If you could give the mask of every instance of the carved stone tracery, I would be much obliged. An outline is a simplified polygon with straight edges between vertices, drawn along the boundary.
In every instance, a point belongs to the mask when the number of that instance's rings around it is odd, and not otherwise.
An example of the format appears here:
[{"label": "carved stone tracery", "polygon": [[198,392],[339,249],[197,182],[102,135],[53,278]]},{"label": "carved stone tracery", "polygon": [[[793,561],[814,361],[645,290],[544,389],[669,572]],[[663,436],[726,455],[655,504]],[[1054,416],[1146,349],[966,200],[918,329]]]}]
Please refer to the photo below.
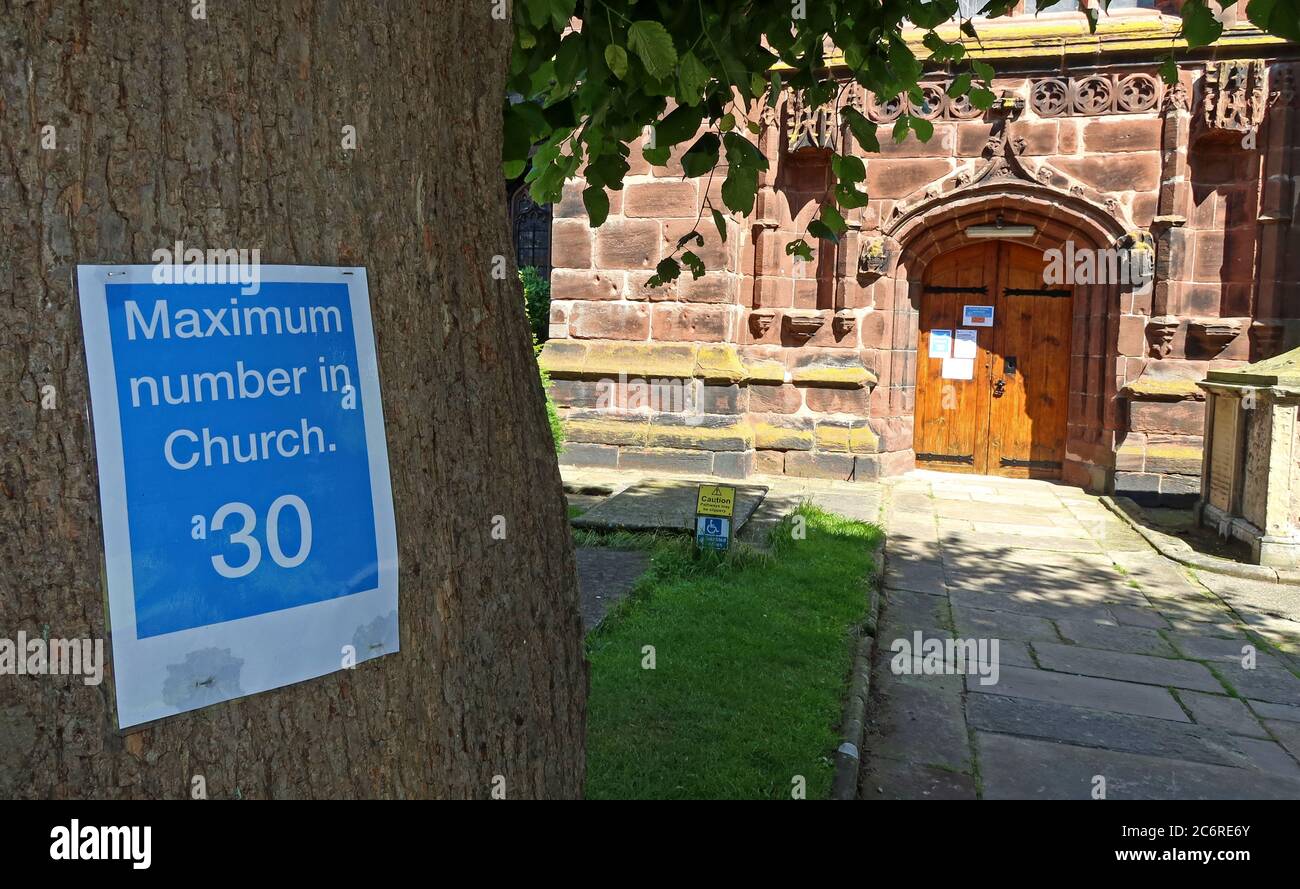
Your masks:
[{"label": "carved stone tracery", "polygon": [[1157,108],[1165,90],[1159,76],[1145,73],[1109,73],[1045,78],[1033,81],[1030,90],[1030,105],[1039,117],[1092,116],[1115,113],[1143,113]]}]

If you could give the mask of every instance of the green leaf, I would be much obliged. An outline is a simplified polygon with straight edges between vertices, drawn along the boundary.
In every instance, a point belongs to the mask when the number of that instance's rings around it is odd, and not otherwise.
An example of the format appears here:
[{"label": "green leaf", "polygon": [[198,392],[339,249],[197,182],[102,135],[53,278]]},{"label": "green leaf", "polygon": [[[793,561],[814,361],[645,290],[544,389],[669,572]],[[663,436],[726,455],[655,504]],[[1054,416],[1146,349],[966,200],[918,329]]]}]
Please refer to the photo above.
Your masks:
[{"label": "green leaf", "polygon": [[727,241],[727,227],[726,220],[723,214],[716,209],[712,209],[711,212],[714,224],[718,231],[723,242]]},{"label": "green leaf", "polygon": [[512,180],[522,175],[527,168],[527,160],[512,160],[503,162],[503,177],[507,180]]},{"label": "green leaf", "polygon": [[733,166],[737,166],[756,170],[767,170],[769,165],[767,160],[761,153],[757,147],[742,136],[734,132],[724,134],[723,140],[728,163]]},{"label": "green leaf", "polygon": [[719,120],[718,127],[721,132],[728,132],[735,128],[736,120],[734,113],[727,113]]},{"label": "green leaf", "polygon": [[1162,61],[1159,70],[1162,79],[1166,84],[1171,85],[1177,83],[1179,75],[1175,58],[1172,54]]},{"label": "green leaf", "polygon": [[576,83],[581,73],[586,54],[582,37],[574,31],[564,38],[557,52],[555,59],[555,74],[559,85],[570,85]]},{"label": "green leaf", "polygon": [[652,148],[647,146],[642,149],[643,158],[652,166],[661,167],[666,166],[671,156],[671,150],[669,146],[656,147]]},{"label": "green leaf", "polygon": [[853,185],[837,185],[834,190],[835,199],[840,206],[846,209],[860,208],[868,203],[868,195],[859,191]]},{"label": "green leaf", "polygon": [[843,234],[847,229],[847,224],[843,217],[831,203],[826,203],[821,206],[820,219],[837,237]]},{"label": "green leaf", "polygon": [[842,155],[834,154],[831,159],[832,170],[838,180],[843,183],[856,183],[865,180],[865,166],[860,158],[852,155]]},{"label": "green leaf", "polygon": [[756,169],[734,164],[729,165],[726,178],[721,189],[722,199],[728,209],[747,215],[752,211],[757,192],[758,174]]},{"label": "green leaf", "polygon": [[851,107],[846,107],[841,110],[841,114],[847,121],[855,140],[864,151],[879,152],[880,146],[876,134],[876,124],[870,121],[856,109]]},{"label": "green leaf", "polygon": [[820,220],[813,220],[808,225],[807,230],[809,234],[817,238],[838,243],[838,235],[826,224]]},{"label": "green leaf", "polygon": [[655,126],[655,146],[661,148],[667,148],[694,136],[701,124],[704,110],[702,106],[679,105]]},{"label": "green leaf", "polygon": [[604,57],[607,65],[612,73],[620,80],[625,79],[628,68],[628,57],[625,49],[615,44],[605,46]]},{"label": "green leaf", "polygon": [[996,101],[996,95],[990,90],[980,87],[975,87],[969,92],[968,97],[971,105],[980,110],[987,110],[993,106]]},{"label": "green leaf", "polygon": [[1216,19],[1205,0],[1185,0],[1181,12],[1183,22],[1182,33],[1190,47],[1206,46],[1218,39],[1223,30],[1223,24]]},{"label": "green leaf", "polygon": [[961,23],[960,30],[963,35],[972,39],[979,40],[978,35],[971,19],[966,19]]},{"label": "green leaf", "polygon": [[1268,33],[1296,42],[1300,42],[1300,2],[1296,0],[1251,0],[1247,8],[1247,16],[1251,23]]},{"label": "green leaf", "polygon": [[785,250],[786,254],[792,256],[797,256],[809,262],[813,261],[813,252],[810,246],[804,239],[800,238],[787,243]]},{"label": "green leaf", "polygon": [[987,84],[991,83],[994,77],[994,70],[989,64],[976,60],[971,63],[976,75]]},{"label": "green leaf", "polygon": [[633,22],[628,29],[628,46],[642,62],[649,74],[656,79],[662,79],[673,73],[678,61],[676,50],[671,36],[662,24],[656,21],[643,20]]},{"label": "green leaf", "polygon": [[704,133],[682,157],[682,164],[685,174],[690,177],[696,177],[706,174],[716,166],[719,159],[720,141],[718,136],[713,133]]},{"label": "green leaf", "polygon": [[584,205],[587,211],[591,227],[598,227],[604,223],[609,213],[609,199],[602,186],[593,186],[586,187],[582,194]]},{"label": "green leaf", "polygon": [[970,88],[972,82],[973,76],[969,71],[956,76],[949,85],[946,91],[947,95],[951,98],[956,98],[965,95]]},{"label": "green leaf", "polygon": [[918,138],[923,142],[928,142],[933,135],[933,123],[929,120],[921,117],[913,116],[909,116],[910,123]]},{"label": "green leaf", "polygon": [[1090,34],[1095,33],[1099,15],[1099,11],[1093,7],[1088,7],[1083,10],[1088,22]]},{"label": "green leaf", "polygon": [[701,61],[689,50],[682,58],[678,66],[677,73],[680,90],[677,97],[683,102],[693,105],[699,103],[711,79],[711,74]]}]

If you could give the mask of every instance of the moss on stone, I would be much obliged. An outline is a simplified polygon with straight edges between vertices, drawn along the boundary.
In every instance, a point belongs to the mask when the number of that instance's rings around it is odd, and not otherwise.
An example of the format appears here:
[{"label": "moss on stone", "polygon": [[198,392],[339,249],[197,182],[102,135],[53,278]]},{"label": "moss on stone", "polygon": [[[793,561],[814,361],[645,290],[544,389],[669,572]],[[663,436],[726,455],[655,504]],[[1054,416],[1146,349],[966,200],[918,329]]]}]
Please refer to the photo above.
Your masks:
[{"label": "moss on stone", "polygon": [[1143,377],[1125,386],[1125,392],[1132,396],[1153,400],[1178,400],[1201,397],[1203,394],[1195,380],[1177,378],[1155,379]]},{"label": "moss on stone", "polygon": [[735,347],[728,344],[707,344],[697,347],[695,375],[709,382],[723,381],[728,382],[737,382],[745,378],[746,373]]},{"label": "moss on stone", "polygon": [[728,425],[715,427],[693,426],[663,426],[651,425],[648,429],[648,446],[659,447],[734,451],[754,449],[754,432],[750,424],[742,421]]},{"label": "moss on stone", "polygon": [[843,453],[876,453],[879,448],[878,436],[867,425],[852,426],[833,423],[820,423],[816,426],[815,437],[818,450]]},{"label": "moss on stone", "polygon": [[744,363],[745,376],[748,382],[770,384],[781,384],[785,382],[786,367],[779,361],[774,359],[746,359]]},{"label": "moss on stone", "polygon": [[785,450],[811,450],[815,442],[812,431],[785,427],[765,422],[753,422],[752,426],[754,433],[755,446],[762,449]]},{"label": "moss on stone", "polygon": [[792,371],[792,381],[798,385],[819,384],[825,386],[838,386],[852,388],[859,388],[877,382],[877,377],[863,366],[847,366],[822,364],[797,368]]},{"label": "moss on stone", "polygon": [[567,441],[578,443],[590,443],[616,445],[646,445],[649,425],[647,420],[579,419],[581,420],[567,420],[564,425]]}]

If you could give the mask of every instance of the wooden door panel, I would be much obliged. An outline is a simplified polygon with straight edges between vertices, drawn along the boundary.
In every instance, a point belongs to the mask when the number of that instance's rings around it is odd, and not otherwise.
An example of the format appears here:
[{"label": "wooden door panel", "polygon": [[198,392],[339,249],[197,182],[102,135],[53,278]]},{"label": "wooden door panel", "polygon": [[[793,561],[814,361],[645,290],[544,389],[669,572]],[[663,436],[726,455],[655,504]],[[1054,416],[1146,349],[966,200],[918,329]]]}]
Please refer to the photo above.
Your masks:
[{"label": "wooden door panel", "polygon": [[990,355],[983,343],[974,361],[972,380],[943,379],[941,358],[929,358],[931,331],[938,329],[953,332],[961,328],[962,312],[966,304],[988,304],[996,285],[996,255],[985,245],[971,245],[937,258],[926,274],[920,307],[914,433],[915,449],[919,466],[968,473],[987,473],[987,426]]},{"label": "wooden door panel", "polygon": [[992,387],[1002,380],[1002,395],[991,400],[989,427],[991,472],[1022,477],[1059,478],[1064,455],[1068,404],[1068,382],[1071,324],[1073,303],[1069,289],[1044,285],[1042,253],[1019,244],[1003,244],[999,264],[998,319],[995,313],[996,355],[991,375]]}]

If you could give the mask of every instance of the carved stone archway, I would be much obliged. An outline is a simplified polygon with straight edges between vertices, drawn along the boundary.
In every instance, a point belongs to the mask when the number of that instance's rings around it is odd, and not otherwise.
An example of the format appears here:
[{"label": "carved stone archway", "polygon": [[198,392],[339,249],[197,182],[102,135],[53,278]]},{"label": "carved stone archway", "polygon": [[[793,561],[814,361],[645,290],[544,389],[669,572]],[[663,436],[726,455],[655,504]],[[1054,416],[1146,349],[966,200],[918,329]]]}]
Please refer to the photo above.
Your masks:
[{"label": "carved stone archway", "polygon": [[[1071,185],[1044,163],[1030,168],[1007,140],[990,140],[993,152],[972,176],[948,176],[900,202],[886,218],[877,234],[891,260],[882,268],[882,279],[892,279],[893,286],[877,287],[877,310],[891,312],[893,336],[889,378],[890,396],[877,402],[890,406],[889,424],[902,429],[894,441],[910,449],[917,368],[916,345],[924,270],[935,257],[971,242],[965,230],[974,225],[1033,225],[1036,234],[1015,241],[1040,250],[1063,249],[1069,241],[1079,248],[1121,247],[1146,237],[1098,197]],[[1115,437],[1121,426],[1117,402],[1121,380],[1116,374],[1119,317],[1133,310],[1133,294],[1120,284],[1075,285],[1070,371],[1070,396],[1065,481],[1103,491],[1112,472]]]}]

